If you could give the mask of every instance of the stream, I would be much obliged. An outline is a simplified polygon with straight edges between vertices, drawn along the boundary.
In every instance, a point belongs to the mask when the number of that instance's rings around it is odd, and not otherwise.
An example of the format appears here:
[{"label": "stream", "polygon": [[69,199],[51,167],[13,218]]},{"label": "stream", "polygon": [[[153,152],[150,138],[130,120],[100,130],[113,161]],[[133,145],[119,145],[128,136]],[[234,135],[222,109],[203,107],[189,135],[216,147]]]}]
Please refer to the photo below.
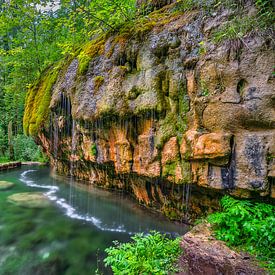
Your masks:
[{"label": "stream", "polygon": [[[0,173],[0,180],[10,181],[16,184],[13,188],[5,191],[0,191],[0,275],[7,275],[64,274],[78,275],[91,274],[112,274],[110,270],[104,267],[103,260],[105,256],[104,249],[112,245],[115,240],[122,242],[129,241],[132,235],[139,232],[147,233],[154,230],[169,234],[173,237],[184,234],[188,229],[186,225],[172,223],[162,216],[145,209],[124,194],[100,189],[93,186],[87,186],[79,183],[70,178],[50,176],[50,171],[48,167],[28,166]],[[51,207],[36,209],[20,207],[7,201],[7,197],[13,194],[23,192],[43,192],[51,202]]]}]

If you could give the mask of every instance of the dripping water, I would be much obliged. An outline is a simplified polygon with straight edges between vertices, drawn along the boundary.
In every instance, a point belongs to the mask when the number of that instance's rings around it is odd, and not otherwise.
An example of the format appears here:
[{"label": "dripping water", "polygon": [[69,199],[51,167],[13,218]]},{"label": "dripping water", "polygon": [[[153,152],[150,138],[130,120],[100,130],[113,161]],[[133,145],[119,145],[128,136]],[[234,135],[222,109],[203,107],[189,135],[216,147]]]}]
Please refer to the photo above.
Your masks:
[{"label": "dripping water", "polygon": [[54,112],[54,125],[53,123],[54,130],[53,128],[54,132],[53,134],[54,144],[54,157],[55,161],[57,161],[58,155],[58,149],[59,135],[58,122],[58,118],[56,114]]},{"label": "dripping water", "polygon": [[72,205],[73,203],[73,188],[74,170],[74,166],[76,158],[75,153],[76,155],[76,122],[73,118],[72,123],[72,130],[71,137],[72,135],[71,144],[71,149],[70,166],[70,193],[69,200]]}]

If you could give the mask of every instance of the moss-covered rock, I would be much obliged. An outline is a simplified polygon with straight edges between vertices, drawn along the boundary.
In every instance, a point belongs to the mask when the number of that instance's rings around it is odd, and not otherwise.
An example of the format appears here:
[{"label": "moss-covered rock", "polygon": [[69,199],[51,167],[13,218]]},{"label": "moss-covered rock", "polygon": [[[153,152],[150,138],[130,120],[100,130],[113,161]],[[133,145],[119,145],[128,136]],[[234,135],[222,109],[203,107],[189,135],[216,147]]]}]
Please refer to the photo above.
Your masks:
[{"label": "moss-covered rock", "polygon": [[8,197],[8,201],[18,206],[20,206],[28,208],[42,208],[49,207],[51,204],[49,200],[43,193],[35,192],[27,192],[23,193],[20,193],[14,194]]},{"label": "moss-covered rock", "polygon": [[10,189],[15,186],[15,184],[11,182],[4,181],[0,181],[0,191],[2,191]]},{"label": "moss-covered rock", "polygon": [[[271,42],[262,35],[248,36],[240,41],[231,41],[220,46],[210,41],[214,31],[225,25],[225,21],[239,13],[248,14],[253,13],[253,6],[246,6],[240,11],[219,3],[211,5],[211,1],[177,1],[138,18],[133,22],[126,23],[114,32],[98,37],[79,48],[70,59],[65,59],[60,69],[50,68],[28,92],[24,120],[25,132],[35,136],[51,158],[51,163],[57,167],[57,171],[69,174],[73,163],[75,177],[105,186],[128,190],[148,205],[164,205],[167,200],[177,202],[168,207],[180,210],[182,202],[189,193],[178,195],[171,198],[169,194],[179,190],[184,191],[185,186],[196,186],[233,192],[238,196],[259,194],[274,197],[272,175],[274,161],[266,156],[274,152],[274,119],[275,115],[272,101],[274,89]],[[53,134],[47,126],[50,112],[54,120]],[[134,178],[142,188],[138,188]],[[49,139],[55,135],[54,141]]]},{"label": "moss-covered rock", "polygon": [[51,94],[53,86],[57,79],[61,65],[57,63],[57,65],[50,67],[41,77],[36,83],[32,85],[27,94],[26,99],[25,109],[23,121],[24,127],[24,132],[29,135],[36,136],[41,128],[49,126],[47,125],[49,118],[50,109],[49,108],[52,94]]}]

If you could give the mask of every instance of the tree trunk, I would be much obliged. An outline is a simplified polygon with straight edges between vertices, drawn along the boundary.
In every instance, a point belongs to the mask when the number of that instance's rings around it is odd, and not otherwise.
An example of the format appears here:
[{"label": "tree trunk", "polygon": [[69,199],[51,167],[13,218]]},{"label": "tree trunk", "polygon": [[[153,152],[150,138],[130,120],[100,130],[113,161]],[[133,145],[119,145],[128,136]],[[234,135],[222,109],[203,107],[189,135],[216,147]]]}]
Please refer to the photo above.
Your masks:
[{"label": "tree trunk", "polygon": [[12,121],[10,121],[8,125],[8,142],[9,150],[10,160],[14,161],[15,159],[14,153],[14,149],[12,139],[13,139],[12,126]]}]

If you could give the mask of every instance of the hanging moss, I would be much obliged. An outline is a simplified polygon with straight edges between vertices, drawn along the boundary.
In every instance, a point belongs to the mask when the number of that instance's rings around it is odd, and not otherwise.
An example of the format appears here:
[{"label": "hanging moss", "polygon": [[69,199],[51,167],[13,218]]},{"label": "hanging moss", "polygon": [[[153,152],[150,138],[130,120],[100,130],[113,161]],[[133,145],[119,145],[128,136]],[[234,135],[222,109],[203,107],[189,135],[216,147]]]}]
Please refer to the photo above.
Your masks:
[{"label": "hanging moss", "polygon": [[25,134],[35,136],[37,135],[39,128],[47,122],[49,118],[49,107],[51,99],[51,92],[52,88],[55,83],[59,73],[61,66],[60,64],[56,66],[49,68],[41,77],[29,90],[26,97],[25,112],[23,121]]}]

